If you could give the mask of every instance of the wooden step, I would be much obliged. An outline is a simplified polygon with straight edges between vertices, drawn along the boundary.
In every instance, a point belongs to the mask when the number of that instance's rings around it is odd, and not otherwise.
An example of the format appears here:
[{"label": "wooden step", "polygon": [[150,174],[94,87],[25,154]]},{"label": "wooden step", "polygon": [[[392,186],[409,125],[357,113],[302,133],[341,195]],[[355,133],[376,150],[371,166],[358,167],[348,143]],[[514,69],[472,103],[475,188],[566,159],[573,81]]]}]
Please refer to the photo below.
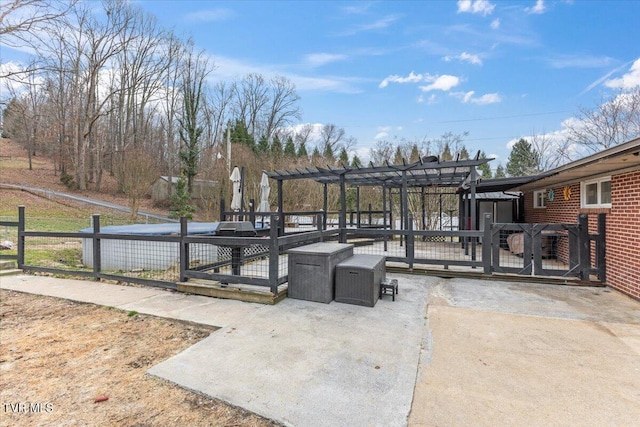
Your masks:
[{"label": "wooden step", "polygon": [[177,284],[178,291],[193,294],[218,298],[238,300],[240,301],[273,305],[287,297],[287,285],[282,285],[279,287],[277,295],[273,295],[268,288],[252,285],[234,284],[230,284],[226,286],[221,285],[220,282],[195,279]]}]

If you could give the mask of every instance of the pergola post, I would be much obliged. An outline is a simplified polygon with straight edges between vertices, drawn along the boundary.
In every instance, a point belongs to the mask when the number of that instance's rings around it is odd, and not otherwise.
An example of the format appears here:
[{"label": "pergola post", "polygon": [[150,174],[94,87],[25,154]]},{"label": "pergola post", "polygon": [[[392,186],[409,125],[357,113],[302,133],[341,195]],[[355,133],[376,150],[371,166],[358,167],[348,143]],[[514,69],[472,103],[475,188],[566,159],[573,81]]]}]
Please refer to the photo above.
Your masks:
[{"label": "pergola post", "polygon": [[422,224],[422,230],[426,230],[426,216],[425,195],[425,188],[423,185],[421,188],[421,204]]},{"label": "pergola post", "polygon": [[393,213],[393,202],[392,193],[392,189],[390,186],[389,191],[389,221],[390,229],[393,229],[395,225],[394,226]]},{"label": "pergola post", "polygon": [[[470,229],[474,231],[478,229],[477,225],[476,216],[476,212],[477,208],[476,203],[476,188],[477,174],[475,166],[471,166],[470,171],[470,212]],[[471,237],[472,255],[472,260],[475,261],[476,257],[477,241],[478,241],[477,237]]]},{"label": "pergola post", "polygon": [[323,187],[323,208],[324,212],[323,219],[323,230],[326,230],[327,228],[328,205],[328,184],[324,182]]},{"label": "pergola post", "polygon": [[361,220],[360,199],[360,186],[356,186],[356,214],[357,228],[361,228]]},{"label": "pergola post", "polygon": [[339,222],[340,234],[340,242],[345,244],[346,240],[346,182],[345,175],[341,173],[340,178],[340,201],[341,205]]},{"label": "pergola post", "polygon": [[[283,208],[283,182],[280,178],[278,181],[277,179],[278,203],[278,222],[277,226],[279,230],[278,231],[278,236],[284,235],[284,224],[285,224]],[[272,223],[271,226],[275,226]]]},{"label": "pergola post", "polygon": [[[386,188],[383,186],[381,187],[382,191],[382,200],[383,222],[383,230],[385,230],[386,232],[387,226],[387,213],[386,192]],[[384,246],[384,251],[386,252],[388,248],[387,247],[387,242],[388,238],[387,234],[384,234],[383,244]]]},{"label": "pergola post", "polygon": [[[465,193],[461,192],[459,194],[459,223],[458,230],[466,230],[466,221],[467,217],[466,212]],[[466,237],[461,237],[461,243],[462,247],[466,250],[467,249],[466,242]],[[469,254],[466,251],[465,254]]]},{"label": "pergola post", "polygon": [[404,223],[402,229],[405,230],[409,230],[413,228],[411,223],[411,228],[409,225],[410,215],[409,217],[408,201],[407,176],[406,170],[402,170],[402,178],[401,199],[402,221]]}]

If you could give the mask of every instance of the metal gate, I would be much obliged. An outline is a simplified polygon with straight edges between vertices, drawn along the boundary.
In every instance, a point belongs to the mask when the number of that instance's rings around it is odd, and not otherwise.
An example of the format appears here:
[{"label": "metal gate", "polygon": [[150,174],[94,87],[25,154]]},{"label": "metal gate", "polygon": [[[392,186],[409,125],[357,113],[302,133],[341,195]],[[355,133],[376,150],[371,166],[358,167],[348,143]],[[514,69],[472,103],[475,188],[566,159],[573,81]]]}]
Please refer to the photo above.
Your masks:
[{"label": "metal gate", "polygon": [[485,268],[489,267],[491,273],[505,273],[521,275],[575,277],[585,281],[605,281],[605,214],[598,214],[598,233],[589,234],[589,222],[586,214],[579,214],[577,224],[551,223],[537,223],[533,224],[519,223],[490,223],[490,250],[482,254],[490,259],[490,263],[485,264]]}]

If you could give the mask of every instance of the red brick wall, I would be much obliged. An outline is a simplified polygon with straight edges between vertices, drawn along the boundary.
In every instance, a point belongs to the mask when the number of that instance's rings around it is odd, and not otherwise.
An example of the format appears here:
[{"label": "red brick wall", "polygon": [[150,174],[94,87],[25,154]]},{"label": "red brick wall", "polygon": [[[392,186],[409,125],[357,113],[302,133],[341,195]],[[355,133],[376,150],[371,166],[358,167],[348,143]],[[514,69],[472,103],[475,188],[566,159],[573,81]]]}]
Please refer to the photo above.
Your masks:
[{"label": "red brick wall", "polygon": [[[533,192],[526,193],[524,198],[525,208],[525,222],[530,223],[576,223],[578,213],[589,213],[589,230],[591,234],[597,232],[597,213],[606,213],[606,256],[607,284],[627,294],[640,299],[640,171],[634,171],[612,176],[612,207],[608,209],[580,209],[580,183],[575,183],[568,186],[571,191],[571,199],[565,202],[563,192],[565,186],[553,187],[555,195],[554,201],[547,200],[547,207],[542,209],[533,209]],[[566,239],[561,238],[558,243],[558,258],[566,262],[568,251]],[[595,256],[595,249],[592,244],[592,264]]]},{"label": "red brick wall", "polygon": [[612,286],[636,298],[640,298],[640,170],[619,175],[612,176],[612,205],[611,212],[607,217],[607,242],[606,246],[607,268],[607,283]]}]

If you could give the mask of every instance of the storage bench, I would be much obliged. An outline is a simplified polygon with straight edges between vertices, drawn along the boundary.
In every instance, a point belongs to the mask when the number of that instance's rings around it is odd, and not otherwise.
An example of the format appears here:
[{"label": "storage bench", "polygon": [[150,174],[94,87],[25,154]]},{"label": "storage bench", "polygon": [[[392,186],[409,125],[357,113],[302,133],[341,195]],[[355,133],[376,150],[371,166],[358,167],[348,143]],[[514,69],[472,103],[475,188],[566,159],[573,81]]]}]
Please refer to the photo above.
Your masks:
[{"label": "storage bench", "polygon": [[325,303],[330,303],[334,298],[334,287],[335,269],[337,264],[353,255],[353,245],[337,243],[317,243],[288,250],[288,297],[292,298]]},{"label": "storage bench", "polygon": [[386,277],[385,257],[378,255],[370,255],[358,254],[339,263],[336,267],[336,274],[335,297],[336,302],[346,303],[373,307],[379,298],[380,290],[380,284]]}]

